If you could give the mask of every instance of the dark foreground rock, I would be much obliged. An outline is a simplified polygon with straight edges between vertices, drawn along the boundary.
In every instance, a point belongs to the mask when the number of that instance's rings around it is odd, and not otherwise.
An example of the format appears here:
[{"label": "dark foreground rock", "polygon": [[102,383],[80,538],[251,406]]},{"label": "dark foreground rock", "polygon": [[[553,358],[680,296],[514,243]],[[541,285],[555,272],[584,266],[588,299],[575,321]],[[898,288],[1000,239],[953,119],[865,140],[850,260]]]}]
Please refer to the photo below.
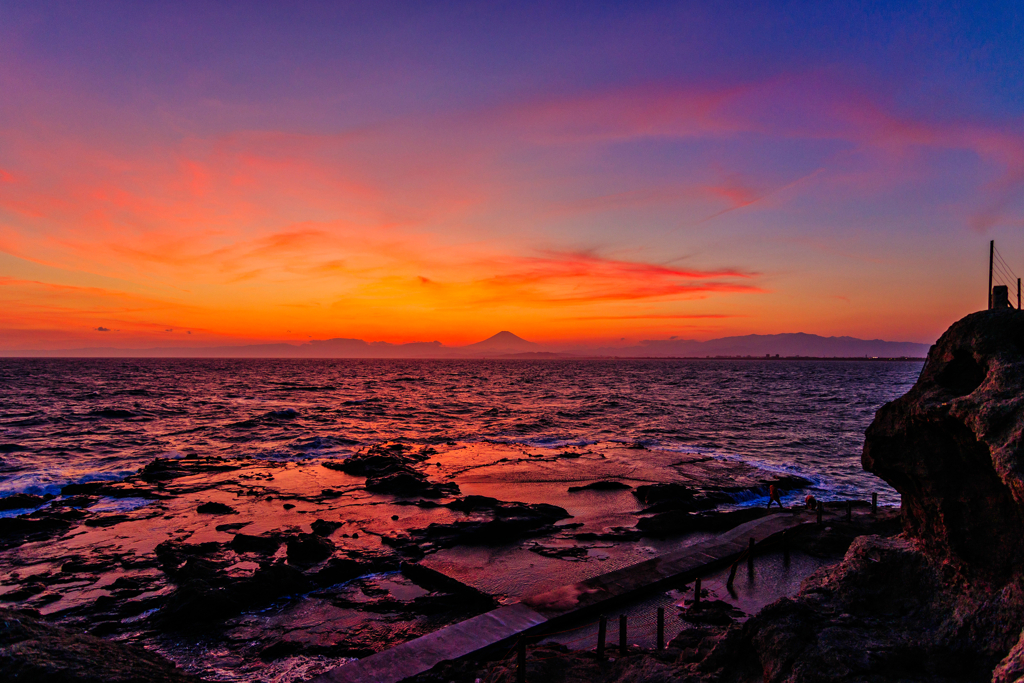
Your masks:
[{"label": "dark foreground rock", "polygon": [[951,582],[942,563],[919,551],[912,541],[869,536],[857,538],[839,567],[814,574],[803,586],[798,597],[775,602],[744,624],[723,634],[708,655],[688,669],[697,681],[843,681],[990,681],[994,668],[1013,646],[1024,623],[1024,592],[1018,584],[994,594],[982,590],[973,592]]},{"label": "dark foreground rock", "polygon": [[0,680],[48,683],[198,683],[199,679],[184,674],[176,669],[174,665],[161,657],[144,649],[74,632],[45,622],[27,613],[0,609]]},{"label": "dark foreground rock", "polygon": [[963,570],[1001,580],[1018,570],[1024,559],[1024,312],[1008,309],[973,314],[952,325],[931,350],[919,380],[907,395],[881,408],[868,431],[863,456],[863,468],[880,476],[903,494],[903,508],[908,530],[931,551],[949,558]]},{"label": "dark foreground rock", "polygon": [[841,565],[808,579],[797,598],[775,602],[739,629],[729,631],[696,670],[709,680],[826,681],[1015,681],[1023,669],[1018,641],[1024,624],[1024,381],[1024,312],[1006,310],[975,313],[954,324],[931,350],[919,380],[906,396],[882,407],[866,433],[863,467],[885,479],[903,495],[904,537],[898,539],[860,538],[854,542]]}]

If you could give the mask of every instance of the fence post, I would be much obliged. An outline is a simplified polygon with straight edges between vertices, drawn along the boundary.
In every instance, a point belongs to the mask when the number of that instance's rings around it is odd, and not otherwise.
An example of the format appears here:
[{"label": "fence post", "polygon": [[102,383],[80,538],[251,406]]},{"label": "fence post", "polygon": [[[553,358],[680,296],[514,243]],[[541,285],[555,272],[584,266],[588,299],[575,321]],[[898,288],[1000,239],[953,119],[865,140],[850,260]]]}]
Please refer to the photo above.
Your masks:
[{"label": "fence post", "polygon": [[526,642],[525,638],[521,637],[518,644],[517,669],[517,683],[526,683]]},{"label": "fence post", "polygon": [[818,525],[822,525],[823,509],[823,503],[819,502],[816,508],[817,513],[816,516],[816,520]]},{"label": "fence post", "polygon": [[878,496],[877,492],[872,492],[872,514],[877,514],[877,508]]},{"label": "fence post", "polygon": [[627,651],[627,616],[623,614],[624,615],[620,615],[619,626],[619,645],[620,655],[624,655]]},{"label": "fence post", "polygon": [[732,589],[735,577],[739,562],[741,558],[737,558],[737,560],[733,563],[731,567],[729,576],[726,583],[727,588],[731,590]]},{"label": "fence post", "polygon": [[695,581],[694,593],[694,597],[693,608],[699,608],[700,604],[701,594],[701,578],[697,577]]},{"label": "fence post", "polygon": [[597,655],[599,659],[604,659],[606,638],[607,630],[607,616],[601,616],[599,623],[597,649]]},{"label": "fence post", "polygon": [[664,622],[665,612],[664,607],[657,607],[657,650],[661,651],[665,649],[664,628]]}]

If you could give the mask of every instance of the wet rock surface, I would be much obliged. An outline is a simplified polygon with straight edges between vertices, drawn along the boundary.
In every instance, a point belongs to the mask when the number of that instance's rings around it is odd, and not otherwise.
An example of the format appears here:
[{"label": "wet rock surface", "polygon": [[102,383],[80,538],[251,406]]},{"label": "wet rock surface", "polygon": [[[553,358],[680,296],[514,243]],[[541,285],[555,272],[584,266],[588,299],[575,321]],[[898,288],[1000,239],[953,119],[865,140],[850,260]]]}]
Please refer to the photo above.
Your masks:
[{"label": "wet rock surface", "polygon": [[[616,446],[573,450],[570,457],[540,449],[528,452],[503,446],[471,449],[454,444],[416,450],[403,444],[383,444],[339,461],[296,463],[190,454],[178,459],[158,458],[125,479],[68,485],[60,496],[19,499],[26,512],[0,519],[0,603],[38,610],[44,618],[80,632],[146,646],[192,673],[213,680],[275,678],[297,680],[464,619],[513,599],[501,588],[474,588],[474,570],[456,580],[407,561],[442,557],[450,563],[466,552],[513,558],[513,567],[485,567],[482,572],[502,576],[527,570],[564,583],[610,557],[645,559],[654,549],[639,545],[645,533],[668,540],[721,516],[731,525],[730,511],[702,507],[699,524],[675,524],[644,532],[637,522],[680,510],[651,503],[640,512],[631,489],[678,478],[695,500],[735,502],[722,488],[757,491],[771,475],[736,463],[718,463],[703,456],[644,451],[653,464],[638,468],[635,452]],[[373,480],[391,481],[380,489]],[[570,482],[581,490],[567,493]]]}]

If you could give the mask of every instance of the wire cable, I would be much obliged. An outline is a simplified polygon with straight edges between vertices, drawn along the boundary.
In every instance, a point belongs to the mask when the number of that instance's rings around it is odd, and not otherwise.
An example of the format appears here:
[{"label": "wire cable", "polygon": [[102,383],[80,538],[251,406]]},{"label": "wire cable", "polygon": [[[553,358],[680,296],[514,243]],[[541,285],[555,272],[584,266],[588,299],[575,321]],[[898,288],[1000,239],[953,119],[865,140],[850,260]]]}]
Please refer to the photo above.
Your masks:
[{"label": "wire cable", "polygon": [[997,247],[994,252],[996,262],[1000,263],[1015,279],[1018,277],[1013,269],[1001,254]]},{"label": "wire cable", "polygon": [[1008,273],[1004,270],[1002,270],[1000,266],[996,265],[994,268],[994,274],[998,276],[998,282],[995,277],[993,284],[1010,284],[1008,283],[1016,284],[1016,280],[1017,278]]}]

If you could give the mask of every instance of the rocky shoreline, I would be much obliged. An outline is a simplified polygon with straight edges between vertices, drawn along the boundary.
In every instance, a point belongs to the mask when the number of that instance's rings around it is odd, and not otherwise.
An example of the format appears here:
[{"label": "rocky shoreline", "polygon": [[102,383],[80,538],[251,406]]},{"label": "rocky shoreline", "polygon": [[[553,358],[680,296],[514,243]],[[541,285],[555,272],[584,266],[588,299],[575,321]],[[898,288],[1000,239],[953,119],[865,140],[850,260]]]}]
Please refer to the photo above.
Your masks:
[{"label": "rocky shoreline", "polygon": [[[479,547],[498,555],[523,549],[531,560],[514,559],[533,571],[606,562],[626,563],[650,542],[720,529],[763,514],[762,509],[731,510],[737,497],[756,497],[773,484],[788,490],[806,486],[806,479],[773,475],[741,463],[719,462],[705,456],[647,451],[647,469],[635,466],[636,450],[622,447],[530,451],[503,447],[415,447],[387,442],[340,461],[294,463],[188,455],[180,459],[156,459],[124,480],[69,485],[56,497],[22,496],[7,503],[28,508],[22,515],[0,518],[0,601],[35,623],[51,622],[95,636],[146,648],[211,681],[226,676],[304,678],[487,610],[516,596],[485,591],[434,571],[422,560]],[[10,670],[16,670],[18,646],[4,647]],[[518,502],[483,494],[493,491],[523,495]]]}]

